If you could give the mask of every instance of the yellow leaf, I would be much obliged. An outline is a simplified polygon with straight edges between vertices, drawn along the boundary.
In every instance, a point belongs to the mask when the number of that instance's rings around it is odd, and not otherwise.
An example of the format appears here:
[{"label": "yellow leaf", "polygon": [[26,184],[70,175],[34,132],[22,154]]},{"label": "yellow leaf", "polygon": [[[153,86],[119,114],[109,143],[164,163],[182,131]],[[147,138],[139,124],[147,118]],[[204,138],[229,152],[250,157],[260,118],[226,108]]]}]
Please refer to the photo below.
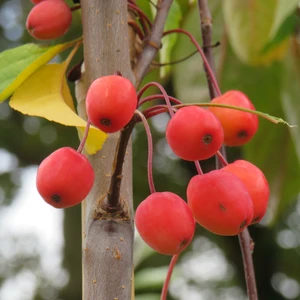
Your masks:
[{"label": "yellow leaf", "polygon": [[0,54],[0,68],[1,72],[0,77],[1,80],[0,85],[0,102],[6,99],[33,73],[43,65],[44,65],[56,56],[56,55],[70,47],[79,42],[78,39],[74,41],[49,47],[33,44],[26,44],[16,48],[5,51]]},{"label": "yellow leaf", "polygon": [[[68,126],[76,126],[80,132],[84,132],[86,125],[86,121],[81,118],[76,114],[68,86],[66,82],[65,75],[66,63],[61,64],[50,64],[42,67],[34,73],[25,81],[21,85],[15,92],[11,98],[10,102],[10,106],[14,109],[24,114],[42,117],[55,122]],[[85,149],[89,154],[93,154],[101,148],[107,136],[106,134],[96,128],[90,127],[89,134],[86,142]]]}]

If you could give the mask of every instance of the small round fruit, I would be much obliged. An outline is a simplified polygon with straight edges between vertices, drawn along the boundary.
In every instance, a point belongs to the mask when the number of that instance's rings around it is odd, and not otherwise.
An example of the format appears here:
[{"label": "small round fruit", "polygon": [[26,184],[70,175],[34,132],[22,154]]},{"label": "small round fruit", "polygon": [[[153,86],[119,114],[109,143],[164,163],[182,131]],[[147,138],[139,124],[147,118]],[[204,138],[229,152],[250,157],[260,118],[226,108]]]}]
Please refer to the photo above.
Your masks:
[{"label": "small round fruit", "polygon": [[224,133],[220,122],[209,110],[196,106],[187,106],[189,107],[184,107],[178,110],[168,123],[166,131],[166,138],[171,148],[176,155],[183,159],[190,161],[203,160],[212,157],[220,148],[223,142]]},{"label": "small round fruit", "polygon": [[137,94],[134,85],[126,78],[116,75],[111,75],[107,76],[104,76],[97,79],[93,82],[88,90],[86,98],[86,104],[87,114],[93,124],[103,132],[110,133],[116,132],[120,130],[130,121],[134,114],[137,104]]},{"label": "small round fruit", "polygon": [[26,26],[29,33],[35,38],[39,40],[49,40],[58,38],[64,35],[68,30],[72,22],[72,14],[71,10],[66,3],[62,0],[45,0],[35,5],[30,12],[27,18]]},{"label": "small round fruit", "polygon": [[43,1],[46,1],[44,0],[30,0],[33,4],[37,4]]},{"label": "small round fruit", "polygon": [[243,160],[238,160],[233,163],[229,164],[220,170],[223,171],[229,172],[237,176],[245,185],[252,199],[253,203],[253,208],[254,212],[251,224],[259,222],[265,214],[267,209],[269,196],[270,192],[268,183],[262,171],[257,167],[251,163],[247,161]]},{"label": "small round fruit", "polygon": [[82,154],[69,147],[65,147],[57,150],[43,160],[38,169],[36,181],[37,190],[45,201],[49,204],[57,208],[67,208],[78,204],[85,199],[85,198],[89,193],[93,185],[95,175],[92,167],[86,157]]},{"label": "small round fruit", "polygon": [[[209,107],[208,109],[215,114],[215,115],[220,121],[223,127],[224,131],[224,143],[228,146],[240,146],[250,141],[257,131],[258,127],[258,119],[257,115],[237,110],[219,107]],[[246,109],[255,110],[254,106],[251,102],[246,95],[239,91],[232,90],[227,92],[221,96],[214,99],[210,102],[213,103],[224,104],[241,107]]]},{"label": "small round fruit", "polygon": [[161,254],[172,255],[179,253],[189,245],[193,237],[195,229],[195,222],[191,211],[185,201],[176,194],[169,192],[156,192],[147,197],[143,202],[141,202],[136,211],[135,220],[136,227],[143,240],[152,248]]},{"label": "small round fruit", "polygon": [[206,229],[218,235],[231,236],[239,234],[242,230],[250,224],[253,216],[253,206],[251,197],[245,186],[239,178],[231,173],[216,170],[202,175],[195,175],[190,181],[187,188],[187,193],[188,203],[197,222]]}]

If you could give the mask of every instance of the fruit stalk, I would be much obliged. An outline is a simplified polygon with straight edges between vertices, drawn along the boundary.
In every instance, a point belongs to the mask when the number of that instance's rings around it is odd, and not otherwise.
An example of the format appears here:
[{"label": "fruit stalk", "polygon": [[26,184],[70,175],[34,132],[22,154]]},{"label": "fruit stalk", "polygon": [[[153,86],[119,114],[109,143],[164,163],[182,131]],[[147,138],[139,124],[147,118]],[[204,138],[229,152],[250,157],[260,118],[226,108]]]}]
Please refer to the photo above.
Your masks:
[{"label": "fruit stalk", "polygon": [[173,255],[170,263],[169,266],[166,279],[165,279],[163,287],[161,294],[161,296],[160,300],[166,300],[167,298],[168,291],[169,285],[173,271],[179,257],[180,253]]}]

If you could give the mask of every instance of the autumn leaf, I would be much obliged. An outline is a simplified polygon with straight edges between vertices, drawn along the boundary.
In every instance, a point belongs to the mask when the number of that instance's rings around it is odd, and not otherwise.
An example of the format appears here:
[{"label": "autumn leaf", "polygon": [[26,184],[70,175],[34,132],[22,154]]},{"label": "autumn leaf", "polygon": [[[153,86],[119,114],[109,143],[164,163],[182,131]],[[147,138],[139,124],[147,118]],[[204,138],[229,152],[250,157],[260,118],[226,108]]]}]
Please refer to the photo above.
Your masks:
[{"label": "autumn leaf", "polygon": [[[9,103],[12,108],[24,114],[42,117],[50,121],[56,122],[68,126],[74,126],[78,128],[79,132],[83,133],[86,126],[86,121],[81,118],[76,114],[71,95],[65,78],[66,62],[59,64],[51,64],[43,66],[20,85],[11,98],[10,103]],[[86,151],[90,154],[93,154],[99,150],[105,140],[107,135],[96,128],[92,127],[91,126],[85,147]]]}]

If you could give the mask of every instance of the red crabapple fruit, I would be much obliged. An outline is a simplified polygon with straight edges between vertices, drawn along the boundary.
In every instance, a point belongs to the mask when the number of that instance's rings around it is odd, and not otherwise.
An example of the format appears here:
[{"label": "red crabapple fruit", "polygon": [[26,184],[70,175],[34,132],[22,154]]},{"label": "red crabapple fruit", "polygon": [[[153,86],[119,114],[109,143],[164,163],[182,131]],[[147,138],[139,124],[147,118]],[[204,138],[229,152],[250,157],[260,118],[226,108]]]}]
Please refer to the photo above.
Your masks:
[{"label": "red crabapple fruit", "polygon": [[[223,127],[224,131],[224,144],[230,146],[240,146],[250,141],[257,131],[258,127],[258,119],[257,115],[237,110],[219,107],[209,107],[208,109],[215,114],[215,115],[220,121]],[[251,102],[246,95],[239,91],[236,90],[232,90],[227,92],[221,96],[213,99],[211,103],[225,104],[234,106],[238,106],[246,109],[255,110],[254,106]]]},{"label": "red crabapple fruit", "polygon": [[195,227],[195,222],[191,211],[185,201],[176,194],[169,192],[156,192],[147,197],[137,208],[135,216],[135,223],[138,231],[143,240],[152,248],[161,254],[172,255],[177,254],[187,247],[193,238]]},{"label": "red crabapple fruit", "polygon": [[218,235],[231,236],[239,234],[242,230],[250,224],[253,216],[253,206],[251,197],[246,187],[238,177],[230,173],[218,170],[215,170],[203,175],[195,175],[190,181],[187,188],[187,193],[188,203],[197,222],[206,229]]},{"label": "red crabapple fruit", "polygon": [[171,148],[176,155],[181,158],[190,161],[203,160],[212,157],[220,148],[223,142],[224,133],[220,122],[209,110],[196,106],[189,106],[179,109],[169,122],[166,131],[166,138]]},{"label": "red crabapple fruit", "polygon": [[131,81],[121,76],[115,75],[110,75],[101,77],[93,81],[87,93],[86,100],[86,104],[87,114],[93,124],[103,132],[110,133],[116,132],[120,130],[130,121],[134,114],[137,104],[137,96],[135,88]]},{"label": "red crabapple fruit", "polygon": [[72,14],[71,10],[66,3],[62,0],[45,0],[35,5],[30,12],[27,18],[26,26],[30,35],[39,40],[49,40],[58,38],[64,35],[68,30],[71,24],[72,20]]},{"label": "red crabapple fruit", "polygon": [[270,192],[268,183],[262,171],[257,167],[251,163],[247,161],[243,160],[238,160],[233,163],[229,164],[220,170],[223,171],[229,172],[237,176],[246,186],[249,193],[252,198],[253,204],[253,217],[251,223],[257,223],[262,219],[265,214],[267,209],[269,196]]},{"label": "red crabapple fruit", "polygon": [[78,204],[85,199],[85,197],[89,194],[94,182],[94,171],[91,165],[85,156],[82,154],[69,147],[65,147],[57,150],[43,160],[38,169],[36,181],[37,190],[45,201],[49,204],[57,208],[67,208]]},{"label": "red crabapple fruit", "polygon": [[30,0],[33,4],[37,4],[45,0]]}]

